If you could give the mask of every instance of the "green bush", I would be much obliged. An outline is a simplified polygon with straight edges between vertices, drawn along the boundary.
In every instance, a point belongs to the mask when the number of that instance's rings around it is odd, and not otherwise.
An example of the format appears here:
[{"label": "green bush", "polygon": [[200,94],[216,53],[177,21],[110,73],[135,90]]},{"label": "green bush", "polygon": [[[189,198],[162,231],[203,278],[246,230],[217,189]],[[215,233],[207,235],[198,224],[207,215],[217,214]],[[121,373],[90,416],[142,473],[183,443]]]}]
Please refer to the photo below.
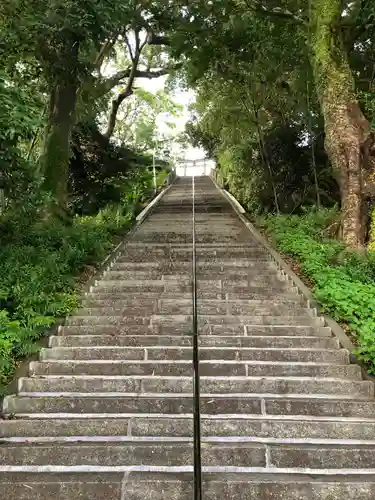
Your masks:
[{"label": "green bush", "polygon": [[375,251],[364,255],[356,252],[347,250],[341,243],[328,237],[327,228],[331,226],[336,217],[334,210],[323,210],[309,213],[303,216],[269,216],[261,221],[262,225],[273,240],[280,251],[293,257],[300,263],[302,272],[313,282],[313,293],[326,312],[330,313],[335,320],[346,323],[355,337],[357,345],[356,353],[367,365],[370,373],[375,374]]},{"label": "green bush", "polygon": [[30,227],[24,235],[19,236],[18,242],[0,246],[0,383],[5,383],[13,373],[16,360],[21,357],[33,353],[37,348],[35,342],[43,336],[46,328],[55,322],[56,318],[66,315],[76,308],[78,303],[77,277],[86,265],[92,266],[104,259],[113,245],[115,234],[123,232],[130,226],[131,218],[124,216],[117,218],[113,212],[88,218],[77,218],[71,226],[67,227],[58,222],[40,223]]}]

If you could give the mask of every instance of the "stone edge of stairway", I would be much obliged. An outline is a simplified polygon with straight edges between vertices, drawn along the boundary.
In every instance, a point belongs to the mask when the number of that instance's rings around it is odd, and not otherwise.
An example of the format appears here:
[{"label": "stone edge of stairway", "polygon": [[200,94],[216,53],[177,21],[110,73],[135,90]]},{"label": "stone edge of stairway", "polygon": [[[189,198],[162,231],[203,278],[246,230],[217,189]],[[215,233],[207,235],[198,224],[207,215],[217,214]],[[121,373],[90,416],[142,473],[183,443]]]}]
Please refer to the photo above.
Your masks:
[{"label": "stone edge of stairway", "polygon": [[285,274],[286,279],[290,280],[303,296],[306,300],[309,308],[316,309],[317,314],[323,318],[326,326],[330,327],[333,334],[339,341],[341,347],[350,351],[350,363],[359,365],[361,369],[363,379],[370,381],[375,384],[375,377],[370,375],[367,371],[364,365],[353,353],[354,345],[340,325],[332,318],[322,313],[322,309],[313,296],[312,292],[294,272],[278,252],[272,248],[266,239],[245,216],[246,212],[240,203],[231,193],[220,187],[214,178],[210,177],[215,186],[228,201],[242,222],[252,234],[255,239],[264,247],[280,270]]}]

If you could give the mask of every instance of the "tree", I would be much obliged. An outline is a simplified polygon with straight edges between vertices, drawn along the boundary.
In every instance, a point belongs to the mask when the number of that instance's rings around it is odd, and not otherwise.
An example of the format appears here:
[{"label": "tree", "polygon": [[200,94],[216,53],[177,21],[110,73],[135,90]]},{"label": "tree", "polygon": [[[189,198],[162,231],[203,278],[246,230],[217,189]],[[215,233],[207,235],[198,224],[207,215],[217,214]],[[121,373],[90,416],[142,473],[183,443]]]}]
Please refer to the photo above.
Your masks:
[{"label": "tree", "polygon": [[[292,62],[288,50],[294,57],[298,52],[304,53],[312,71],[313,83],[324,121],[326,150],[336,174],[340,186],[342,213],[342,235],[346,243],[353,247],[361,246],[364,241],[365,198],[374,169],[371,154],[374,140],[369,121],[363,114],[355,87],[355,76],[351,67],[350,52],[354,47],[358,54],[358,42],[362,50],[367,43],[374,47],[373,33],[368,27],[374,17],[374,4],[368,1],[343,2],[339,0],[312,0],[303,4],[294,0],[263,1],[253,0],[220,0],[208,3],[198,0],[188,4],[181,30],[185,35],[179,49],[190,62],[190,81],[198,78],[203,73],[226,74],[229,81],[238,69],[238,53],[244,62],[250,60],[255,49],[261,52],[263,60],[273,64],[279,73],[273,83],[290,78],[285,61]],[[368,37],[363,40],[364,31]],[[300,67],[297,59],[296,70]],[[293,64],[288,70],[293,71]]]},{"label": "tree", "polygon": [[[48,96],[48,102],[40,167],[45,180],[44,187],[51,192],[57,203],[53,207],[53,211],[63,215],[67,203],[68,169],[70,154],[70,142],[72,128],[77,119],[81,120],[95,114],[95,101],[102,98],[127,78],[126,89],[118,95],[112,109],[107,135],[111,136],[115,123],[117,110],[124,98],[131,93],[135,77],[145,76],[150,77],[149,66],[144,70],[138,68],[141,50],[145,45],[155,43],[160,47],[161,39],[155,35],[157,28],[152,17],[152,12],[156,9],[157,2],[140,0],[116,1],[103,0],[99,3],[95,0],[88,0],[82,3],[69,0],[32,0],[28,2],[21,0],[5,0],[0,7],[0,18],[3,29],[0,39],[0,50],[9,68],[15,64],[24,64],[33,61],[40,82]],[[130,31],[136,33],[136,46],[130,58],[131,64],[116,75],[106,78],[101,76],[101,68],[105,59],[111,55],[118,39],[124,40]],[[141,44],[138,34],[144,32],[148,35]]]},{"label": "tree", "polygon": [[[133,33],[133,45],[131,42],[130,33],[124,34],[122,42],[128,49],[128,58],[125,58],[125,62],[124,66],[128,65],[128,68],[117,73],[112,79],[113,84],[117,78],[117,85],[126,80],[125,85],[111,102],[111,110],[109,116],[107,129],[105,133],[106,137],[110,138],[113,134],[115,127],[119,109],[124,100],[133,95],[133,89],[137,79],[142,78],[152,79],[161,77],[168,74],[172,69],[168,64],[168,59],[165,53],[161,51],[159,45],[155,48],[147,45],[151,43],[153,39],[149,37],[147,32],[143,32],[140,27],[135,27]],[[152,70],[152,66],[158,66]],[[129,58],[129,63],[126,62]]]},{"label": "tree", "polygon": [[135,90],[131,98],[127,99],[122,112],[119,116],[119,122],[114,135],[114,139],[121,144],[130,146],[139,151],[146,151],[150,152],[154,146],[153,142],[158,128],[158,118],[165,117],[164,124],[168,129],[168,118],[172,120],[178,116],[182,109],[181,106],[177,105],[165,90],[160,90],[154,93],[149,92],[141,88]]}]

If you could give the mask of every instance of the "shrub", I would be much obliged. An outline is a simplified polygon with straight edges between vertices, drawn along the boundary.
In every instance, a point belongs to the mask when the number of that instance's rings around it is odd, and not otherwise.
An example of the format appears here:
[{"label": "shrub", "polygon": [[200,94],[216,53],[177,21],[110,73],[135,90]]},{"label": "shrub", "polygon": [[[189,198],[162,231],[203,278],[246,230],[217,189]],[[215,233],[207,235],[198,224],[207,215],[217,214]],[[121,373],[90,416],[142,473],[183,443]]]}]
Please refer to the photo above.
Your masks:
[{"label": "shrub", "polygon": [[335,320],[346,323],[355,337],[357,345],[356,353],[367,365],[370,373],[375,374],[375,252],[364,255],[346,249],[342,243],[327,237],[327,228],[335,217],[335,213],[332,209],[307,213],[303,216],[270,216],[263,219],[262,223],[280,251],[293,257],[301,264],[301,270],[313,283],[313,293],[326,312],[330,313]]}]

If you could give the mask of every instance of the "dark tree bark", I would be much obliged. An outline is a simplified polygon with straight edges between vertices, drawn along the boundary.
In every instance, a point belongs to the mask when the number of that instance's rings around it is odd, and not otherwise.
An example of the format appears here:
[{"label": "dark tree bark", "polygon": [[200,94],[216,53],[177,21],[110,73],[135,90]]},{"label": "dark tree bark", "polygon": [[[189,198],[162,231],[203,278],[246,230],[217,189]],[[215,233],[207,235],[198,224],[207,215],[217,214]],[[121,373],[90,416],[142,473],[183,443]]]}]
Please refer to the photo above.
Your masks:
[{"label": "dark tree bark", "polygon": [[63,55],[68,63],[66,72],[57,74],[51,87],[47,123],[45,130],[43,152],[41,158],[41,170],[44,176],[44,187],[52,194],[56,201],[56,206],[57,212],[62,212],[66,211],[67,199],[68,173],[70,154],[70,136],[74,118],[78,82],[77,75],[79,44],[76,40],[69,40],[69,37],[64,48]]}]

